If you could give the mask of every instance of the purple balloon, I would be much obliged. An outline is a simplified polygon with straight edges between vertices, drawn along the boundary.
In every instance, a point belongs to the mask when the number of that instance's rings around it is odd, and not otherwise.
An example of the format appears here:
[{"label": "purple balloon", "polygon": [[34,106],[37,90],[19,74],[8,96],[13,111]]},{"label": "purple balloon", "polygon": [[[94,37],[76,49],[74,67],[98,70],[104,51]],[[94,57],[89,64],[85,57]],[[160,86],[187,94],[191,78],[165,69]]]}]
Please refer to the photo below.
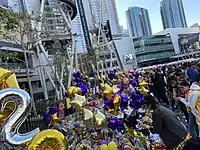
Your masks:
[{"label": "purple balloon", "polygon": [[50,115],[57,113],[58,111],[57,107],[55,106],[51,106],[49,110],[49,114],[52,114]]},{"label": "purple balloon", "polygon": [[134,87],[138,86],[137,85],[137,84],[136,80],[130,80],[130,84]]},{"label": "purple balloon", "polygon": [[75,77],[81,77],[81,75],[80,71],[76,71],[78,72],[74,72],[73,75]]},{"label": "purple balloon", "polygon": [[112,72],[111,71],[108,75],[108,77],[111,81],[112,80],[114,79],[114,75],[116,75]]},{"label": "purple balloon", "polygon": [[108,121],[108,128],[113,129],[111,130],[116,130],[116,128],[119,132],[120,131],[125,129],[124,124],[122,120],[118,120],[117,118],[109,118]]},{"label": "purple balloon", "polygon": [[134,150],[132,148],[128,147],[124,148],[122,149],[124,150]]},{"label": "purple balloon", "polygon": [[77,86],[81,89],[83,97],[85,95],[86,95],[88,90],[86,86],[82,84],[83,85],[79,85]]},{"label": "purple balloon", "polygon": [[117,88],[121,89],[118,91],[121,93],[122,92],[124,88],[123,84],[119,84],[118,86],[117,84]]},{"label": "purple balloon", "polygon": [[127,98],[129,97],[121,97],[121,109],[122,111],[127,108],[129,99]]},{"label": "purple balloon", "polygon": [[73,80],[77,83],[79,83],[83,81],[84,80],[80,77],[75,77],[75,80]]},{"label": "purple balloon", "polygon": [[142,103],[137,102],[132,100],[131,102],[130,100],[130,107],[136,110],[139,110],[137,109],[141,108]]},{"label": "purple balloon", "polygon": [[139,74],[140,73],[136,72],[132,74],[134,75],[133,76],[137,79],[139,78]]},{"label": "purple balloon", "polygon": [[101,145],[105,144],[108,145],[108,141],[104,140],[102,142],[101,140]]},{"label": "purple balloon", "polygon": [[108,121],[108,128],[112,128],[110,129],[115,130],[117,127],[118,123],[118,119],[116,118],[109,118]]},{"label": "purple balloon", "polygon": [[107,99],[105,99],[104,102],[105,106],[109,107],[111,110],[114,106],[114,105],[112,101]]},{"label": "purple balloon", "polygon": [[124,124],[122,120],[118,120],[117,129],[120,131],[125,129]]},{"label": "purple balloon", "polygon": [[140,94],[133,93],[131,97],[131,98],[133,101],[142,102],[144,95]]},{"label": "purple balloon", "polygon": [[50,122],[51,118],[49,113],[47,112],[45,112],[44,115],[44,120]]}]

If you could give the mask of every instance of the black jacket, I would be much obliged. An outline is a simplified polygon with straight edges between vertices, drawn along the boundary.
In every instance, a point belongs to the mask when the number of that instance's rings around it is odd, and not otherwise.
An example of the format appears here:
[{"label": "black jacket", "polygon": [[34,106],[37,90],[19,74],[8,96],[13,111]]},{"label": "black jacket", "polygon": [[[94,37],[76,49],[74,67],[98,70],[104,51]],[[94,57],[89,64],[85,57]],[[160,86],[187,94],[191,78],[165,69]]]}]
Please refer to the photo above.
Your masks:
[{"label": "black jacket", "polygon": [[173,149],[174,148],[184,140],[187,135],[187,131],[183,124],[181,122],[174,113],[174,112],[167,108],[160,105],[158,105],[158,106],[153,112],[153,118],[154,132],[160,135],[161,138],[169,150]]}]

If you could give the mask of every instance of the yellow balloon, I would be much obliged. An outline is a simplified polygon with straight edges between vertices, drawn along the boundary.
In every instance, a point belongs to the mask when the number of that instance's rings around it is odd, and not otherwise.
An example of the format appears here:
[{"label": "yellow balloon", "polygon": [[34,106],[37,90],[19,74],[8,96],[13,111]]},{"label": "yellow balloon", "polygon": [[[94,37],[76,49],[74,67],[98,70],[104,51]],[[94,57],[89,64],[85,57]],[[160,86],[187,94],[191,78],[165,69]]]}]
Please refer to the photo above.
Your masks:
[{"label": "yellow balloon", "polygon": [[116,93],[121,89],[117,88],[117,86],[113,86],[112,89],[113,89],[113,93]]},{"label": "yellow balloon", "polygon": [[98,127],[101,126],[105,126],[106,124],[106,116],[98,110],[96,114],[95,115],[95,120]]},{"label": "yellow balloon", "polygon": [[76,107],[79,108],[79,109],[87,104],[87,100],[86,100],[85,96],[83,96],[75,94],[75,98],[74,99],[71,103],[71,105]]},{"label": "yellow balloon", "polygon": [[76,94],[81,95],[82,93],[81,89],[79,87],[75,87],[77,88],[74,88],[73,94]]},{"label": "yellow balloon", "polygon": [[74,89],[77,87],[74,86],[72,86],[68,88],[68,95],[69,97],[73,97],[74,91]]},{"label": "yellow balloon", "polygon": [[3,125],[5,122],[11,115],[15,110],[16,108],[16,104],[12,102],[9,102],[5,107],[4,111],[1,113],[0,114],[0,125]]},{"label": "yellow balloon", "polygon": [[0,114],[0,119],[4,117],[4,115],[2,114]]},{"label": "yellow balloon", "polygon": [[85,125],[89,128],[93,126],[94,124],[94,116],[93,112],[88,109],[84,108],[83,109],[83,118]]},{"label": "yellow balloon", "polygon": [[51,116],[51,123],[53,126],[57,126],[59,121],[60,121],[60,120],[57,115],[57,113],[56,113],[52,115]]},{"label": "yellow balloon", "polygon": [[141,86],[141,88],[139,90],[141,94],[146,95],[147,95],[149,91],[143,86]]},{"label": "yellow balloon", "polygon": [[117,142],[112,141],[110,142],[109,142],[108,146],[108,150],[117,150],[117,146],[118,147],[116,143]]},{"label": "yellow balloon", "polygon": [[100,150],[109,150],[107,145],[105,144],[104,144],[100,146]]},{"label": "yellow balloon", "polygon": [[140,84],[139,82],[139,86],[147,86],[149,84],[143,80]]},{"label": "yellow balloon", "polygon": [[28,148],[26,149],[31,150],[47,149],[58,150],[68,150],[68,145],[66,139],[62,133],[56,130],[48,129],[49,130],[45,130],[40,132],[34,137],[33,138],[28,145]]},{"label": "yellow balloon", "polygon": [[107,84],[105,84],[103,94],[104,92],[105,97],[109,99],[111,99],[113,95],[113,89],[111,88],[112,87]]},{"label": "yellow balloon", "polygon": [[0,68],[0,91],[1,89],[10,88],[20,88],[17,81],[16,75],[9,71],[1,67]]},{"label": "yellow balloon", "polygon": [[71,108],[71,106],[70,102],[71,102],[70,98],[66,98],[66,107],[67,109]]}]

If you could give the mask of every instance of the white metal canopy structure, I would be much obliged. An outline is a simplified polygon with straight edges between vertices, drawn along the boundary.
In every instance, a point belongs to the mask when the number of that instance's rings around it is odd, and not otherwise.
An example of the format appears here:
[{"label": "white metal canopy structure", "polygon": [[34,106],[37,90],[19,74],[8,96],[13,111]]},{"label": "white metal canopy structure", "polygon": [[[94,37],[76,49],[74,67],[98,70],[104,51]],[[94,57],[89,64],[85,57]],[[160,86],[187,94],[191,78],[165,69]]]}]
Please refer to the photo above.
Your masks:
[{"label": "white metal canopy structure", "polygon": [[[34,46],[35,48],[35,53],[37,65],[39,66],[39,74],[43,89],[44,89],[44,94],[45,100],[48,100],[48,96],[46,84],[46,77],[48,77],[52,84],[56,92],[57,99],[63,99],[63,96],[66,90],[63,84],[63,78],[64,74],[68,73],[68,88],[71,84],[71,80],[73,71],[74,58],[75,54],[75,34],[72,29],[71,20],[75,18],[77,11],[75,3],[73,0],[41,0],[40,9],[39,19],[33,22],[32,25],[37,34],[33,35],[36,42]],[[49,58],[49,55],[53,57]]]}]

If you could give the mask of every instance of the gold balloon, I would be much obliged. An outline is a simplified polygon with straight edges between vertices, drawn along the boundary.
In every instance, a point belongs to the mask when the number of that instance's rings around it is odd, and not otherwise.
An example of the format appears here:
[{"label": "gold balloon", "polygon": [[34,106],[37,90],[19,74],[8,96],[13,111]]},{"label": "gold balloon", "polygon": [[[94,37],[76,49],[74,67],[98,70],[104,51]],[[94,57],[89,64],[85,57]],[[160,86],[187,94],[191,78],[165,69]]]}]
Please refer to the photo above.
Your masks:
[{"label": "gold balloon", "polygon": [[147,86],[149,84],[143,80],[139,85],[140,86]]},{"label": "gold balloon", "polygon": [[70,101],[71,102],[70,98],[66,98],[66,108],[68,109],[72,108],[71,107]]},{"label": "gold balloon", "polygon": [[100,146],[100,150],[108,150],[108,146],[105,144],[104,144]]},{"label": "gold balloon", "polygon": [[117,86],[114,86],[112,87],[113,91],[114,94],[118,92],[118,91],[121,89],[117,88]]},{"label": "gold balloon", "polygon": [[141,86],[140,90],[139,88],[140,93],[144,95],[148,95],[149,90],[148,90],[143,86]]},{"label": "gold balloon", "polygon": [[4,124],[4,123],[12,114],[15,110],[16,108],[16,104],[12,102],[11,102],[7,104],[3,112],[1,113],[0,114],[0,126]]},{"label": "gold balloon", "polygon": [[75,94],[75,98],[74,99],[71,103],[71,105],[76,107],[79,108],[79,109],[87,104],[87,100],[86,100],[85,96],[80,96],[82,95]]},{"label": "gold balloon", "polygon": [[99,81],[101,84],[104,84],[104,79],[102,78],[100,78]]},{"label": "gold balloon", "polygon": [[81,95],[82,93],[81,88],[77,87],[76,87],[73,92],[75,94]]},{"label": "gold balloon", "polygon": [[51,116],[51,124],[56,127],[58,127],[58,124],[60,120],[57,115],[57,113],[56,113],[52,115]]},{"label": "gold balloon", "polygon": [[116,94],[114,97],[113,102],[113,104],[120,105],[120,99],[119,95]]},{"label": "gold balloon", "polygon": [[94,124],[94,116],[93,112],[88,109],[84,108],[83,109],[83,118],[84,122],[87,127],[92,127]]},{"label": "gold balloon", "polygon": [[73,97],[74,91],[74,89],[77,87],[74,86],[72,86],[68,88],[68,95],[69,97]]},{"label": "gold balloon", "polygon": [[75,94],[81,95],[82,93],[81,89],[78,87],[72,86],[68,88],[68,95],[71,99],[72,98],[76,95]]},{"label": "gold balloon", "polygon": [[104,83],[100,83],[100,87],[103,91],[105,87],[105,84]]},{"label": "gold balloon", "polygon": [[117,146],[118,147],[116,143],[117,142],[112,141],[110,142],[109,142],[108,146],[108,150],[117,150]]},{"label": "gold balloon", "polygon": [[125,77],[124,73],[123,72],[119,74],[119,78],[122,79]]},{"label": "gold balloon", "polygon": [[95,115],[95,120],[98,127],[101,126],[101,127],[106,125],[106,116],[98,110],[97,109],[97,113]]},{"label": "gold balloon", "polygon": [[104,92],[105,97],[109,99],[111,99],[113,95],[113,89],[107,84],[105,84],[103,94]]},{"label": "gold balloon", "polygon": [[114,107],[114,112],[111,114],[118,115],[118,113],[119,107],[121,103],[119,95],[116,94],[114,97],[113,101]]},{"label": "gold balloon", "polygon": [[56,130],[48,129],[49,130],[45,130],[40,132],[32,139],[28,145],[28,150],[48,150],[46,149],[53,150],[68,150],[68,146],[65,136],[60,132]]},{"label": "gold balloon", "polygon": [[16,75],[9,71],[5,69],[0,67],[0,91],[1,89],[10,88],[19,88],[19,86],[17,80]]}]

